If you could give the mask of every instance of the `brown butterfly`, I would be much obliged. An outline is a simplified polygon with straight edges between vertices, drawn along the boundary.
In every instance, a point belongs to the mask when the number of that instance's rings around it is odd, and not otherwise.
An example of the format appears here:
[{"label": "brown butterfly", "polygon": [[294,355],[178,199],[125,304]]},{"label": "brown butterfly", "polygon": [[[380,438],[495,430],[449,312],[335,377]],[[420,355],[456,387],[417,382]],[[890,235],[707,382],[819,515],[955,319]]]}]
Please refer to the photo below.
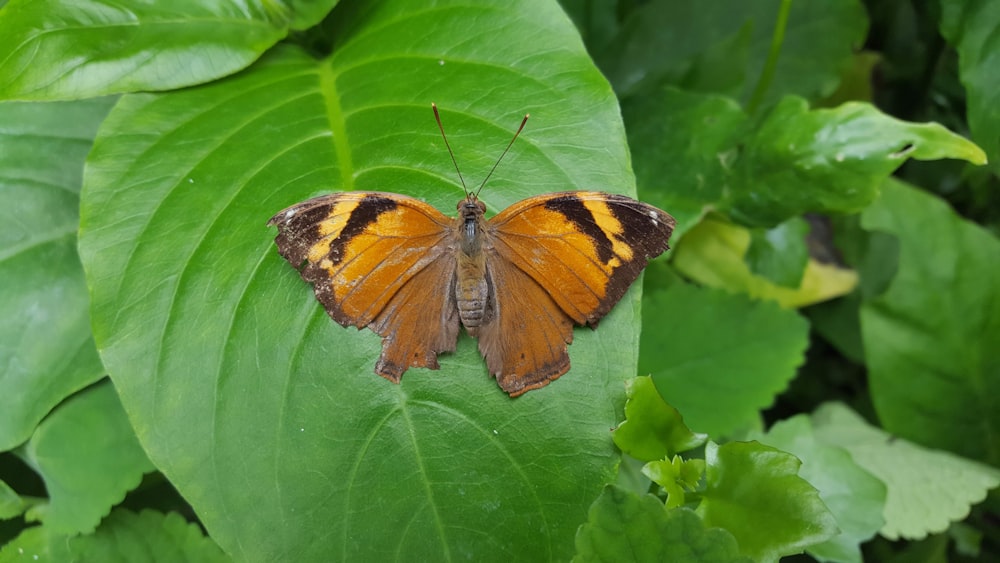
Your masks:
[{"label": "brown butterfly", "polygon": [[[439,369],[437,355],[455,350],[460,324],[479,341],[479,349],[499,386],[513,397],[543,386],[570,370],[567,345],[572,342],[574,324],[596,326],[624,294],[649,260],[665,251],[676,221],[659,209],[624,196],[592,191],[569,191],[531,197],[514,204],[488,220],[478,194],[469,192],[458,172],[466,195],[457,205],[458,217],[452,219],[426,203],[400,194],[376,192],[345,192],[316,197],[278,212],[267,223],[279,227],[276,242],[280,254],[300,272],[330,316],[343,326],[368,327],[382,337],[382,351],[374,372],[396,383],[409,367]],[[434,115],[456,167],[436,106],[432,104]],[[527,115],[497,163],[502,159],[527,122]]]}]

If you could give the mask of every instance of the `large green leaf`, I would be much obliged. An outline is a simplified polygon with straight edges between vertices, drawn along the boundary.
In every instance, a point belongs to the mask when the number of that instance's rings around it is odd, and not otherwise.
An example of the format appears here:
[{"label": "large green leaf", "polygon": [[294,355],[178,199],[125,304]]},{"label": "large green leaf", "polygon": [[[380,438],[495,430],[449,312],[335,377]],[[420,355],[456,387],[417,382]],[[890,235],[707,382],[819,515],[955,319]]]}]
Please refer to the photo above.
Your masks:
[{"label": "large green leaf", "polygon": [[776,394],[784,389],[803,360],[808,340],[808,324],[793,311],[783,309],[773,303],[752,301],[744,296],[677,282],[665,289],[649,292],[645,301],[646,323],[641,339],[640,373],[650,373],[660,395],[680,412],[690,429],[714,436],[723,436],[758,424],[760,410],[771,405]]},{"label": "large green leaf", "polygon": [[941,32],[957,49],[959,54],[961,79],[967,93],[968,121],[973,137],[992,157],[992,169],[1000,175],[1000,76],[996,71],[1000,62],[1000,36],[996,31],[1000,23],[1000,4],[992,0],[941,0],[942,17],[941,22]]},{"label": "large green leaf", "polygon": [[968,517],[971,505],[985,500],[988,491],[1000,485],[1000,470],[941,451],[929,450],[871,426],[857,414],[842,404],[828,403],[821,406],[813,415],[814,434],[822,441],[846,449],[858,465],[885,483],[887,488],[884,515],[885,523],[879,533],[890,539],[921,539],[929,534],[946,531],[951,523]]},{"label": "large green leaf", "polygon": [[102,99],[68,103],[46,104],[9,102],[0,104],[0,221],[4,226],[0,234],[0,367],[0,452],[26,441],[40,420],[64,398],[102,376],[104,372],[91,336],[86,287],[76,250],[79,196],[85,158],[98,127],[114,100]]},{"label": "large green leaf", "polygon": [[994,399],[1000,395],[1000,261],[1000,241],[980,227],[959,217],[942,200],[899,182],[887,182],[879,201],[862,215],[863,228],[893,235],[899,240],[899,260],[897,272],[886,292],[861,306],[861,328],[874,405],[886,429],[921,444],[952,451],[970,458],[1000,465],[1000,412]]},{"label": "large green leaf", "polygon": [[232,0],[175,0],[168,2],[89,0],[12,0],[0,14],[0,99],[44,100],[83,98],[106,94],[145,90],[163,90],[206,82],[246,67],[286,34],[290,25],[300,26],[317,22],[336,1],[328,0],[313,3],[301,14],[279,2],[236,2]]},{"label": "large green leaf", "polygon": [[590,62],[570,21],[554,2],[442,2],[431,7],[400,1],[340,3],[331,18],[336,47],[329,59],[315,60],[295,48],[277,49],[245,72],[214,84],[167,94],[126,95],[106,120],[88,163],[81,219],[81,253],[92,291],[95,339],[143,444],[156,464],[193,506],[219,545],[240,559],[530,559],[567,558],[589,504],[614,473],[617,457],[609,432],[622,412],[625,378],[635,374],[637,337],[636,291],[603,321],[598,332],[580,329],[570,350],[573,369],[557,382],[512,401],[489,376],[472,340],[461,336],[456,354],[441,358],[441,371],[411,369],[396,386],[373,374],[381,339],[369,331],[346,330],[329,319],[295,271],[277,255],[267,217],[286,206],[318,194],[353,188],[408,193],[450,212],[462,193],[429,108],[437,101],[456,156],[471,184],[484,177],[526,111],[533,119],[481,196],[492,212],[526,196],[559,189],[596,188],[625,193],[634,192],[622,125],[611,89]]},{"label": "large green leaf", "polygon": [[107,380],[76,395],[61,405],[40,424],[22,454],[26,462],[44,479],[49,502],[32,507],[27,514],[29,520],[41,520],[48,529],[55,533],[70,534],[93,531],[101,520],[127,493],[138,485],[144,473],[153,469],[138,443],[111,383]]}]

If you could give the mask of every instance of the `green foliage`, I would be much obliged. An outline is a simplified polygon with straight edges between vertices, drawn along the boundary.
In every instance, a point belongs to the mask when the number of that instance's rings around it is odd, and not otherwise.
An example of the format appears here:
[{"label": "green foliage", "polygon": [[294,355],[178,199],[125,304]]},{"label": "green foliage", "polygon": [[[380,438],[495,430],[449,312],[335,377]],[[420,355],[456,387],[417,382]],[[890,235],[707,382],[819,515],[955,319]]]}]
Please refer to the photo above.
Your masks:
[{"label": "green foliage", "polygon": [[667,323],[641,333],[639,373],[650,373],[660,395],[683,414],[686,423],[693,431],[706,433],[713,438],[732,435],[738,431],[759,426],[759,410],[769,407],[794,376],[807,344],[807,323],[793,311],[783,309],[773,303],[752,300],[742,295],[676,282],[663,289],[649,289],[645,300],[644,315],[655,319],[674,318],[684,321]]},{"label": "green foliage", "polygon": [[794,217],[770,229],[752,229],[751,234],[751,242],[746,254],[745,259],[751,272],[766,278],[780,285],[788,287],[797,287],[801,284],[809,259],[808,249],[806,245],[806,238],[809,232],[809,224],[800,217]]},{"label": "green foliage", "polygon": [[0,438],[0,451],[6,451],[27,440],[40,420],[65,397],[103,376],[103,369],[91,336],[86,285],[76,249],[79,199],[83,164],[96,129],[107,113],[114,100],[100,99],[52,104],[0,103],[0,220],[6,227],[0,231],[0,279],[4,280],[0,298],[0,362]]},{"label": "green foliage", "polygon": [[[1000,98],[1000,6],[991,0],[929,2],[743,0],[608,2],[533,0],[183,2],[0,0],[0,367],[0,545],[0,559],[135,561],[298,560],[388,560],[769,561],[801,551],[823,561],[953,556],[1000,557],[996,504],[972,508],[1000,483],[998,434],[1000,257]],[[490,380],[472,340],[464,336],[438,372],[412,369],[396,387],[371,373],[381,343],[370,331],[345,330],[330,321],[301,280],[276,253],[266,219],[287,205],[330,191],[361,189],[408,193],[447,212],[463,194],[428,107],[437,101],[459,164],[473,186],[486,175],[524,113],[532,119],[481,195],[492,214],[529,195],[580,188],[638,195],[678,218],[670,252],[598,327],[575,331],[569,375],[512,401]],[[885,429],[864,422],[854,411],[877,417]],[[837,395],[853,406],[819,404]]]},{"label": "green foliage", "polygon": [[24,510],[26,504],[16,492],[6,483],[0,481],[0,520],[4,520],[11,519],[21,514]]},{"label": "green foliage", "polygon": [[[675,198],[682,214],[678,217],[682,234],[705,205],[727,210],[735,220],[750,226],[772,227],[805,212],[843,213],[860,211],[876,198],[882,181],[909,158],[920,159],[960,158],[981,165],[987,157],[976,145],[936,124],[914,124],[891,118],[867,103],[850,102],[833,109],[809,109],[807,101],[790,95],[755,120],[730,99],[714,95],[689,93],[668,85],[648,97],[626,100],[623,111],[632,144],[639,146],[635,153],[639,189],[657,194],[654,200],[672,210]],[[691,145],[688,137],[690,130],[711,126],[711,134]],[[663,178],[677,178],[668,188],[663,185]],[[669,174],[675,168],[684,168],[684,174]],[[669,161],[662,159],[663,154],[673,155]]]},{"label": "green foliage", "polygon": [[995,32],[1000,22],[1000,4],[986,0],[941,0],[941,32],[958,51],[960,77],[967,93],[969,126],[973,139],[982,146],[987,153],[994,156],[991,164],[994,171],[1000,171],[1000,138],[1000,77],[995,70],[1000,62],[1000,39]]},{"label": "green foliage", "polygon": [[686,492],[695,492],[705,470],[704,460],[696,459],[684,460],[678,455],[669,460],[665,459],[648,463],[643,468],[643,473],[656,483],[662,487],[667,497],[664,504],[668,508],[683,506],[686,502]]},{"label": "green foliage", "polygon": [[866,301],[861,310],[861,329],[875,407],[886,429],[898,435],[931,446],[945,449],[1000,466],[1000,413],[994,397],[1000,396],[1000,289],[1000,241],[980,227],[962,219],[938,199],[901,183],[893,182],[884,186],[881,199],[862,214],[862,226],[866,229],[896,236],[899,252],[897,271],[886,291]]},{"label": "green foliage", "polygon": [[44,480],[50,501],[32,507],[27,514],[27,519],[42,521],[47,529],[55,533],[70,534],[93,531],[111,506],[121,501],[127,492],[138,485],[143,473],[153,470],[126,418],[114,389],[109,382],[105,381],[74,396],[42,422],[19,454]]},{"label": "green foliage", "polygon": [[115,509],[93,534],[80,536],[58,534],[44,526],[29,527],[17,538],[0,548],[0,561],[80,561],[170,563],[221,563],[231,560],[209,539],[204,536],[196,524],[188,523],[178,513],[162,514],[147,509],[137,514],[126,509]]},{"label": "green foliage", "polygon": [[[696,225],[686,236],[683,242],[673,253],[672,264],[677,271],[691,279],[707,286],[746,294],[752,298],[776,302],[784,307],[793,308],[821,302],[850,293],[858,283],[857,272],[833,264],[822,264],[812,257],[808,260],[804,271],[796,273],[801,277],[801,282],[795,287],[783,286],[768,278],[753,272],[747,259],[751,252],[754,234],[761,233],[762,229],[748,229],[713,216],[705,219]],[[765,273],[775,277],[773,269]],[[790,243],[792,247],[799,245],[803,243]],[[785,274],[790,275],[790,270],[785,268]]]},{"label": "green foliage", "polygon": [[732,535],[721,529],[707,529],[703,522],[691,511],[683,508],[664,510],[662,503],[653,495],[639,496],[609,484],[591,507],[587,523],[581,526],[576,537],[577,554],[573,563],[630,561],[643,562],[669,561],[682,563],[693,562],[745,562],[749,559],[739,555],[739,549]]},{"label": "green foliage", "polygon": [[800,463],[793,455],[753,442],[731,442],[720,446],[710,442],[706,450],[706,488],[697,511],[707,525],[723,527],[736,537],[742,553],[749,555],[756,561],[775,561],[781,556],[801,552],[804,548],[827,540],[839,533],[834,518],[813,486],[797,474]]},{"label": "green foliage", "polygon": [[[626,16],[621,31],[606,50],[595,57],[623,98],[647,84],[672,83],[694,90],[715,89],[721,84],[725,92],[745,102],[749,100],[767,63],[782,0],[747,2],[740,0],[724,0],[707,3],[661,1],[647,3]],[[792,2],[786,28],[779,30],[784,38],[782,55],[777,62],[768,96],[771,102],[788,93],[812,97],[830,93],[837,83],[840,66],[864,37],[867,25],[863,7],[858,0],[831,0],[820,5],[810,2]]]},{"label": "green foliage", "polygon": [[625,420],[614,432],[614,442],[622,451],[639,460],[650,461],[672,456],[677,453],[689,450],[701,445],[706,441],[707,435],[694,433],[684,424],[683,419],[678,411],[663,401],[650,377],[637,377],[626,382],[626,391]]},{"label": "green foliage", "polygon": [[760,442],[793,454],[803,463],[798,474],[819,490],[820,498],[835,517],[840,533],[829,540],[808,547],[807,551],[820,560],[845,562],[862,561],[860,544],[872,538],[884,524],[883,511],[886,504],[886,485],[856,463],[844,448],[825,443],[816,438],[807,416],[799,415],[775,424],[766,434],[755,436]]},{"label": "green foliage", "polygon": [[[241,7],[233,3],[192,1],[115,3],[96,2],[81,6],[72,0],[15,0],[6,5],[0,17],[0,28],[5,31],[0,48],[0,95],[5,99],[38,100],[76,99],[149,89],[166,90],[207,82],[245,68],[288,32],[287,9],[268,10],[267,6],[279,7],[278,3],[251,4]],[[333,4],[328,0],[319,4]]]},{"label": "green foliage", "polygon": [[988,491],[1000,485],[1000,470],[941,451],[930,450],[891,435],[867,424],[856,414],[840,404],[825,404],[813,414],[813,424],[818,438],[823,442],[839,446],[847,450],[858,465],[885,483],[887,491],[883,515],[885,522],[879,533],[890,539],[903,538],[918,539],[946,530],[951,521],[960,520],[969,514],[970,506],[984,500]]}]

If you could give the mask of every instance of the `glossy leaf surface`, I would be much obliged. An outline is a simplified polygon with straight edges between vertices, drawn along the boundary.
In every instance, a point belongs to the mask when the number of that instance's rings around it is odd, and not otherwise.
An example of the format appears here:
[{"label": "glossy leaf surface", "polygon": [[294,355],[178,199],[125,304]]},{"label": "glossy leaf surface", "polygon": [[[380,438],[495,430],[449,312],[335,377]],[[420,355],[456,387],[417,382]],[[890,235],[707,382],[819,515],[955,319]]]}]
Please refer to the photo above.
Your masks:
[{"label": "glossy leaf surface", "polygon": [[[341,3],[330,33],[338,38],[332,55],[319,61],[292,47],[277,49],[242,74],[206,86],[164,94],[127,95],[106,120],[89,161],[82,207],[81,252],[92,289],[95,338],[143,444],[156,464],[195,508],[215,540],[234,556],[287,559],[409,557],[434,560],[483,556],[498,560],[569,557],[576,529],[618,462],[609,431],[622,415],[624,379],[634,373],[637,326],[634,293],[602,321],[599,331],[578,330],[570,350],[572,371],[551,385],[512,400],[489,377],[472,339],[461,336],[456,354],[441,357],[441,371],[411,369],[397,386],[372,373],[381,343],[377,334],[339,327],[326,315],[308,287],[276,251],[266,220],[284,207],[322,193],[350,189],[390,191],[422,198],[450,215],[462,192],[429,107],[435,101],[468,183],[481,182],[526,112],[533,118],[481,195],[491,213],[530,195],[568,189],[634,192],[622,126],[610,88],[590,62],[569,20],[553,2],[445,2],[430,8],[403,1]],[[484,36],[476,22],[488,17],[497,31]],[[484,84],[502,85],[503,95],[490,95]]]}]

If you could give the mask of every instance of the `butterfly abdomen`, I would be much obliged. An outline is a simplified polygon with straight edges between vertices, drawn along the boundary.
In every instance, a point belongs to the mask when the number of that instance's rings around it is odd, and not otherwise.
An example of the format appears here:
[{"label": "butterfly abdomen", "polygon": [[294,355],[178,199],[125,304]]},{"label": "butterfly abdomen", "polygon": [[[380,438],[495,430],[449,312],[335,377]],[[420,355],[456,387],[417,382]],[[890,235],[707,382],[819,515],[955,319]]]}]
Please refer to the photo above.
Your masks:
[{"label": "butterfly abdomen", "polygon": [[480,252],[475,256],[471,256],[460,251],[457,257],[457,272],[456,297],[460,320],[470,335],[476,337],[479,329],[487,319],[488,294],[489,289],[486,276],[485,254]]},{"label": "butterfly abdomen", "polygon": [[488,302],[489,286],[487,280],[486,255],[483,251],[485,233],[484,228],[486,223],[484,219],[485,205],[471,196],[458,202],[457,208],[459,212],[454,233],[457,238],[456,251],[456,300],[461,322],[471,336],[477,337],[481,326],[488,320]]}]

